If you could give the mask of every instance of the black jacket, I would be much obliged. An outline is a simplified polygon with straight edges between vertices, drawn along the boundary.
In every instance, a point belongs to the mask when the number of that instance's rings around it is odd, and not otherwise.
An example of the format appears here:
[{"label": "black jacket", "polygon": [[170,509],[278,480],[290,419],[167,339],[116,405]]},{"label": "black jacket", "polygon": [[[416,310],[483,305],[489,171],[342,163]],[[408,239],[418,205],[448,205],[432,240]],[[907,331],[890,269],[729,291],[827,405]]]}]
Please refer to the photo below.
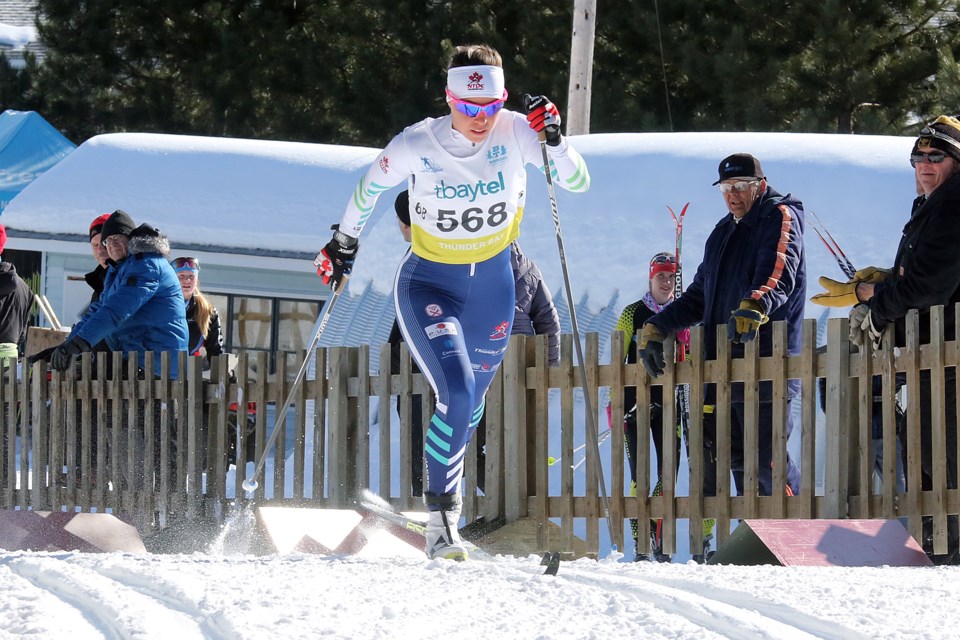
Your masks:
[{"label": "black jacket", "polygon": [[90,286],[93,291],[91,298],[91,303],[98,301],[104,288],[104,284],[106,275],[106,268],[98,264],[94,270],[84,275],[85,282]]},{"label": "black jacket", "polygon": [[905,316],[909,309],[920,309],[920,342],[927,343],[930,337],[929,308],[938,305],[947,305],[945,312],[945,340],[953,340],[955,333],[953,304],[960,301],[960,174],[956,174],[946,181],[915,208],[904,228],[894,264],[892,279],[876,285],[874,294],[869,303],[875,325],[880,330],[893,321],[895,326],[897,346],[905,345]]},{"label": "black jacket", "polygon": [[22,348],[25,341],[34,294],[29,287],[17,273],[13,264],[3,261],[0,265],[0,342],[7,343],[15,343]]},{"label": "black jacket", "polygon": [[186,318],[189,332],[188,345],[188,354],[192,356],[200,355],[201,348],[205,348],[207,359],[223,354],[223,339],[220,319],[218,312],[214,307],[206,336],[203,335],[195,318],[196,310],[195,297],[186,302]]}]

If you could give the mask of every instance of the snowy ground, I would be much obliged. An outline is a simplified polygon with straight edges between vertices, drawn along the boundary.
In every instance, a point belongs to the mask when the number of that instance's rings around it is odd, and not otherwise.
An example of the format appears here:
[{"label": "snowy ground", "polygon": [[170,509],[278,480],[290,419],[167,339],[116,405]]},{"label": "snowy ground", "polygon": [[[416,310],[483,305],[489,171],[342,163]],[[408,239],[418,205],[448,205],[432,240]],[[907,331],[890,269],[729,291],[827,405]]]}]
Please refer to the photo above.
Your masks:
[{"label": "snowy ground", "polygon": [[960,567],[911,569],[727,567],[580,560],[563,564],[557,577],[541,576],[536,557],[461,563],[402,558],[327,557],[297,554],[271,557],[195,555],[160,556],[154,555],[58,553],[0,553],[0,637],[75,638],[230,638],[694,638],[954,638],[960,619]]}]

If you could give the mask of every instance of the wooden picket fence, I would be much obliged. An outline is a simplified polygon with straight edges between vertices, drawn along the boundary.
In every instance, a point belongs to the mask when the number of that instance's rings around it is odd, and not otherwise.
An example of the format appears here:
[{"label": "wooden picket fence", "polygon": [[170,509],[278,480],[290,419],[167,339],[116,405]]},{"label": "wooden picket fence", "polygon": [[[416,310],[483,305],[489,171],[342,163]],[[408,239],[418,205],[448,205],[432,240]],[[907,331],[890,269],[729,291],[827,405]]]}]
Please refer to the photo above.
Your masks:
[{"label": "wooden picket fence", "polygon": [[[703,405],[703,383],[717,383],[717,495],[703,496],[702,413],[691,411],[689,434],[689,492],[678,496],[676,477],[665,473],[660,497],[650,497],[649,417],[639,411],[639,485],[634,498],[625,489],[622,387],[636,385],[639,407],[649,402],[651,380],[640,365],[601,363],[599,335],[585,335],[585,373],[600,432],[610,429],[609,445],[594,448],[585,428],[585,405],[570,334],[562,336],[560,366],[548,366],[546,339],[514,337],[487,396],[485,492],[477,491],[476,444],[466,452],[463,511],[468,521],[529,518],[537,523],[539,548],[573,551],[576,527],[585,531],[586,549],[599,551],[604,522],[613,522],[612,541],[624,549],[624,524],[628,518],[663,518],[665,552],[676,551],[677,521],[716,518],[719,544],[728,537],[732,520],[748,518],[908,518],[910,532],[919,539],[922,515],[933,516],[936,552],[945,552],[947,514],[960,514],[960,490],[947,488],[943,396],[934,393],[934,474],[932,490],[920,491],[920,416],[917,395],[921,370],[930,369],[935,390],[943,387],[944,369],[960,363],[960,342],[943,340],[943,308],[932,312],[932,343],[920,347],[917,312],[908,315],[908,346],[850,353],[846,319],[829,320],[826,349],[817,349],[815,320],[804,321],[802,354],[786,356],[786,325],[774,323],[774,355],[758,358],[755,343],[748,345],[744,359],[732,359],[725,335],[718,335],[718,358],[669,364],[657,385],[688,384],[691,407]],[[240,487],[252,464],[230,471],[227,454],[235,425],[251,435],[237,443],[236,459],[260,459],[275,423],[269,414],[286,400],[296,370],[282,357],[268,377],[266,353],[241,354],[232,378],[227,357],[214,359],[211,371],[204,373],[201,359],[179,354],[179,378],[171,378],[169,355],[161,357],[162,376],[143,378],[133,358],[121,361],[121,354],[84,354],[78,370],[51,374],[42,363],[21,371],[9,361],[0,381],[3,444],[0,507],[10,509],[109,511],[129,518],[144,531],[160,529],[173,519],[222,519],[230,509],[247,503],[349,508],[362,488],[369,487],[401,509],[423,509],[411,490],[411,432],[411,403],[419,396],[425,417],[433,410],[430,392],[423,375],[411,373],[409,352],[402,347],[400,374],[390,372],[390,346],[382,345],[374,372],[368,347],[317,349],[310,375],[296,393],[277,447],[267,455],[271,472],[248,497]],[[802,488],[798,495],[757,496],[757,458],[745,457],[745,496],[732,496],[729,460],[731,383],[745,381],[745,451],[756,447],[759,381],[773,381],[773,486],[786,486],[787,379],[797,379],[803,385],[795,437],[800,437]],[[873,492],[872,376],[883,377],[883,451],[896,452],[895,374],[906,376],[907,491],[897,493],[893,455],[884,455],[881,491]],[[816,441],[817,378],[826,378],[826,438]],[[673,393],[664,393],[664,425],[677,424]],[[609,513],[605,511],[598,480],[598,469],[606,473]],[[692,330],[692,354],[700,353],[704,330]],[[623,353],[623,334],[613,333],[609,352]],[[674,468],[677,453],[668,443],[663,467]],[[700,526],[691,526],[691,549],[700,545]],[[821,478],[816,478],[815,461],[821,453],[826,464]],[[610,397],[609,425],[599,397]],[[674,428],[664,427],[665,443],[677,437]],[[146,371],[152,371],[153,354],[147,354]],[[395,396],[401,419],[393,417]]]}]

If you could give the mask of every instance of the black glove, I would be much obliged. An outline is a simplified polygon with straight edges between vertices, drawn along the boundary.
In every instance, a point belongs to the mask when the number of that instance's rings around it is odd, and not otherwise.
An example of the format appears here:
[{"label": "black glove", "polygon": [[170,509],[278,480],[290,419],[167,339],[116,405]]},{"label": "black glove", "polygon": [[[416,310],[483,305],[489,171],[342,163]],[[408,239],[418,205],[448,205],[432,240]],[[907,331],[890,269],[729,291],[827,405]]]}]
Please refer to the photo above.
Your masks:
[{"label": "black glove", "polygon": [[655,378],[663,374],[665,365],[664,348],[663,346],[664,336],[656,326],[650,323],[647,323],[642,326],[641,332],[638,355],[641,362],[648,373],[651,377]]},{"label": "black glove", "polygon": [[31,366],[37,362],[42,361],[49,361],[50,357],[57,347],[49,347],[27,358],[27,362],[28,366]]},{"label": "black glove", "polygon": [[527,111],[527,119],[530,127],[538,133],[544,132],[546,144],[550,146],[556,146],[560,144],[561,138],[560,128],[561,120],[558,109],[547,97],[542,95],[534,97],[528,95],[524,97],[524,104]]},{"label": "black glove", "polygon": [[74,356],[79,355],[84,352],[90,351],[90,345],[82,339],[75,337],[67,340],[55,348],[50,357],[50,364],[52,368],[58,371],[66,371],[72,364]]},{"label": "black glove", "polygon": [[333,237],[315,258],[314,264],[317,268],[317,272],[322,278],[323,283],[330,285],[332,290],[339,291],[346,276],[351,274],[357,251],[359,246],[358,240],[339,231],[339,225],[335,225],[331,228],[335,231]]}]

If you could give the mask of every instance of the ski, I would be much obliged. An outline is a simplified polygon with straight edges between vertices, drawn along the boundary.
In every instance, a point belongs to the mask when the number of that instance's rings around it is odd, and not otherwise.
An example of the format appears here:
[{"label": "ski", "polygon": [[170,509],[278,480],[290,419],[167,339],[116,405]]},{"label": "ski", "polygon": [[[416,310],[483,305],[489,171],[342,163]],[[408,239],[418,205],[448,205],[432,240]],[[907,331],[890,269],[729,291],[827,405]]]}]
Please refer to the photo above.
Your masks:
[{"label": "ski", "polygon": [[[690,202],[683,206],[678,216],[670,206],[666,206],[673,219],[675,227],[675,257],[676,269],[675,278],[674,301],[683,294],[682,248],[683,224]],[[688,428],[690,408],[688,389],[685,384],[678,384],[675,393],[676,405],[679,409],[677,437],[682,437],[689,447]],[[656,557],[662,556],[662,531],[663,523],[662,519],[657,519],[655,529],[651,534],[651,553]],[[676,346],[676,363],[686,362],[686,346],[678,340]],[[662,481],[662,470],[660,470],[661,480],[654,491],[654,495],[659,495]]]},{"label": "ski", "polygon": [[808,211],[813,216],[810,220],[815,231],[837,262],[842,272],[850,279],[855,278],[856,269],[833,237],[814,211]]},{"label": "ski", "polygon": [[[678,216],[671,207],[667,207],[674,221],[676,234],[675,245],[675,253],[676,271],[674,301],[680,297],[683,291],[682,264],[682,240],[684,219],[690,203],[688,202],[683,207]],[[688,427],[687,425],[690,408],[686,385],[677,385],[677,395],[678,405],[681,409],[680,422],[682,431],[685,438]],[[686,361],[686,350],[683,344],[677,343],[676,362],[682,362]]]},{"label": "ski", "polygon": [[[610,436],[613,430],[607,429],[600,433],[597,439],[597,444],[600,445],[604,443]],[[578,461],[572,465],[574,469],[576,469],[583,464],[586,459],[586,453],[584,453],[579,456]],[[561,458],[550,456],[548,456],[547,461],[548,466],[552,466],[561,461]],[[587,447],[587,443],[584,443],[573,449],[572,453],[577,454],[582,451]]]},{"label": "ski", "polygon": [[[421,536],[426,536],[426,523],[397,511],[393,506],[381,497],[368,489],[364,489],[359,500],[359,506],[374,515],[384,520]],[[541,558],[540,565],[546,567],[542,575],[557,575],[561,558],[560,552],[545,552]],[[496,561],[495,557],[484,551],[471,542],[464,540],[471,558],[483,561]]]}]

